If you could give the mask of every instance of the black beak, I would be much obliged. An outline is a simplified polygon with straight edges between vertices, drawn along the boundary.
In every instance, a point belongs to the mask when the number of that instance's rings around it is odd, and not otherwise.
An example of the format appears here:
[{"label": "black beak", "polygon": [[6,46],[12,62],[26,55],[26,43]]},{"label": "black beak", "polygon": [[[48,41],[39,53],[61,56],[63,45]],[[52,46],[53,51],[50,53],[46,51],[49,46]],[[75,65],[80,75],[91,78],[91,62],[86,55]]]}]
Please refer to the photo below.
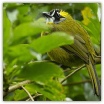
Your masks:
[{"label": "black beak", "polygon": [[52,16],[47,12],[43,12],[42,14],[44,17],[51,18]]}]

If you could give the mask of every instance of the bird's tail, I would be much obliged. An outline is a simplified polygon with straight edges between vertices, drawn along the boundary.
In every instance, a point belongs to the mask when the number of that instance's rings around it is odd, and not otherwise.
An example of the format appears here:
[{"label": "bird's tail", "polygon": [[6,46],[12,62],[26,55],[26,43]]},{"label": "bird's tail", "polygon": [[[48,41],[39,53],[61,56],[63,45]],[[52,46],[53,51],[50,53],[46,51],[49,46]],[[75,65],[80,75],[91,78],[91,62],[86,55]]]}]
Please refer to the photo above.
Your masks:
[{"label": "bird's tail", "polygon": [[92,82],[93,88],[95,92],[95,94],[101,98],[101,91],[100,80],[99,82],[98,76],[95,69],[95,64],[94,66],[92,62],[91,64],[91,60],[89,60],[89,64],[86,64],[86,66],[88,70],[88,72],[90,76]]}]

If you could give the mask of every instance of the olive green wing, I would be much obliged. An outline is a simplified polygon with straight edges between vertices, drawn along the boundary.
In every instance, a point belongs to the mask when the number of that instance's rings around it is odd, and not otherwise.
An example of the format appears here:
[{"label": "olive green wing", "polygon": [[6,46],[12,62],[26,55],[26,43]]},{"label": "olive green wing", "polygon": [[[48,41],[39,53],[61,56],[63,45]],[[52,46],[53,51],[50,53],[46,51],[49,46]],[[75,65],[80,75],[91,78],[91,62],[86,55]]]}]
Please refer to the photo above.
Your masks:
[{"label": "olive green wing", "polygon": [[74,43],[71,45],[66,45],[61,47],[68,52],[68,51],[73,53],[83,60],[84,60],[87,64],[89,59],[88,56],[89,58],[89,53],[87,49],[85,44],[86,44],[84,40],[78,35],[75,35],[74,38]]}]

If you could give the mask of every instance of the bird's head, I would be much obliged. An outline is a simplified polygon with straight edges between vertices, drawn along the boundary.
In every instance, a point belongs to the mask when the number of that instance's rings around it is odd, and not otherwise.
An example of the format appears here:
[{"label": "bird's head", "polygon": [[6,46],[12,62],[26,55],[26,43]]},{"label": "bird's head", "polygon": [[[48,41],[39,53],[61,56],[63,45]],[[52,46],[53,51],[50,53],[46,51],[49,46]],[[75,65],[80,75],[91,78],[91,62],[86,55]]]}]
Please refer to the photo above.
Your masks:
[{"label": "bird's head", "polygon": [[53,24],[51,23],[57,24],[66,20],[69,15],[67,12],[57,9],[54,9],[49,12],[44,12],[42,13],[44,17],[46,17],[47,20],[46,23]]}]

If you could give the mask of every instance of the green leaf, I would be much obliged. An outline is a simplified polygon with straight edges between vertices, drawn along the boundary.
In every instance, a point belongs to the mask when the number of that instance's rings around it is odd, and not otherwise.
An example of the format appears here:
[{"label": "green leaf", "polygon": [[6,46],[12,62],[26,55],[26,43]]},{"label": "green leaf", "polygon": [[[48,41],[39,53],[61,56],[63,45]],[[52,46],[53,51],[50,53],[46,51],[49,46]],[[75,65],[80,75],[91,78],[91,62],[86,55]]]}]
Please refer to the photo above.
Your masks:
[{"label": "green leaf", "polygon": [[98,3],[89,3],[89,5],[88,5],[92,10],[97,17],[98,6]]},{"label": "green leaf", "polygon": [[10,38],[12,36],[12,32],[11,23],[8,18],[7,15],[6,11],[4,9],[3,11],[3,42],[4,54],[7,52],[8,45],[11,43]]},{"label": "green leaf", "polygon": [[33,19],[30,15],[26,15],[25,18],[23,15],[19,15],[18,18],[20,23],[32,22],[33,20]]},{"label": "green leaf", "polygon": [[97,64],[96,66],[96,70],[99,77],[101,77],[101,64]]},{"label": "green leaf", "polygon": [[25,23],[27,22],[21,24],[14,29],[14,41],[17,40],[18,40],[24,37],[27,37],[41,33],[41,32],[49,29],[45,23],[43,21],[45,20],[42,19],[40,19],[34,22],[29,22]]},{"label": "green leaf", "polygon": [[11,63],[6,66],[6,70],[5,71],[8,76],[9,74],[11,78],[11,73],[13,72],[15,68],[12,66],[16,65],[17,59],[16,59],[12,61],[11,62]]},{"label": "green leaf", "polygon": [[18,7],[24,5],[21,3],[3,3],[4,7],[8,10],[12,10],[17,8]]},{"label": "green leaf", "polygon": [[44,96],[50,100],[55,101],[61,101],[65,99],[65,95],[64,94],[63,89],[60,83],[53,81],[49,83],[48,84],[43,86],[38,84],[28,84],[27,86],[34,90],[34,89],[38,92],[42,94],[42,96]]},{"label": "green leaf", "polygon": [[31,54],[30,51],[29,45],[27,44],[18,44],[20,45],[11,46],[9,49],[8,54],[10,58],[16,58],[20,61],[26,62],[34,58]]},{"label": "green leaf", "polygon": [[[18,89],[17,90],[13,92],[15,93],[14,96],[14,100],[17,101],[21,100],[29,98],[28,97],[28,95],[24,90],[20,89],[22,90]],[[27,84],[27,86],[26,84],[24,88],[31,94],[32,97],[33,93],[35,96],[36,92],[36,89],[33,88]]]},{"label": "green leaf", "polygon": [[61,32],[55,32],[46,36],[43,36],[33,41],[30,45],[30,47],[31,47],[36,51],[40,53],[44,53],[49,51],[53,49],[54,48],[64,45],[71,44],[73,43],[73,37],[65,33]]},{"label": "green leaf", "polygon": [[14,99],[14,92],[10,92],[10,93],[6,95],[3,99],[3,101],[13,101]]},{"label": "green leaf", "polygon": [[[83,28],[84,26],[85,31],[86,29],[89,34],[91,38],[91,41],[95,44],[99,45],[101,40],[101,25],[97,18],[94,19],[90,19],[90,23],[87,25],[89,26],[87,26],[82,23],[78,21],[78,23],[80,23]],[[97,37],[97,38],[96,39],[96,37]]]},{"label": "green leaf", "polygon": [[30,5],[23,5],[25,6],[21,6],[17,8],[18,12],[19,12],[18,15],[18,19],[19,23],[33,22],[33,18],[34,19],[30,14]]},{"label": "green leaf", "polygon": [[17,101],[22,100],[27,97],[28,97],[27,93],[23,90],[18,89],[13,93],[15,93],[14,96],[14,100]]},{"label": "green leaf", "polygon": [[58,77],[56,78],[61,77],[65,76],[63,74],[63,73],[62,69],[58,66],[52,63],[48,62],[34,62],[36,63],[31,63],[26,65],[25,67],[21,69],[21,71],[19,75],[21,78],[28,79],[38,82],[42,82],[45,83],[51,80],[53,79],[51,78]]},{"label": "green leaf", "polygon": [[30,7],[29,5],[25,5],[21,4],[24,6],[20,6],[16,9],[18,10],[20,15],[26,15],[27,12],[28,14]]}]

